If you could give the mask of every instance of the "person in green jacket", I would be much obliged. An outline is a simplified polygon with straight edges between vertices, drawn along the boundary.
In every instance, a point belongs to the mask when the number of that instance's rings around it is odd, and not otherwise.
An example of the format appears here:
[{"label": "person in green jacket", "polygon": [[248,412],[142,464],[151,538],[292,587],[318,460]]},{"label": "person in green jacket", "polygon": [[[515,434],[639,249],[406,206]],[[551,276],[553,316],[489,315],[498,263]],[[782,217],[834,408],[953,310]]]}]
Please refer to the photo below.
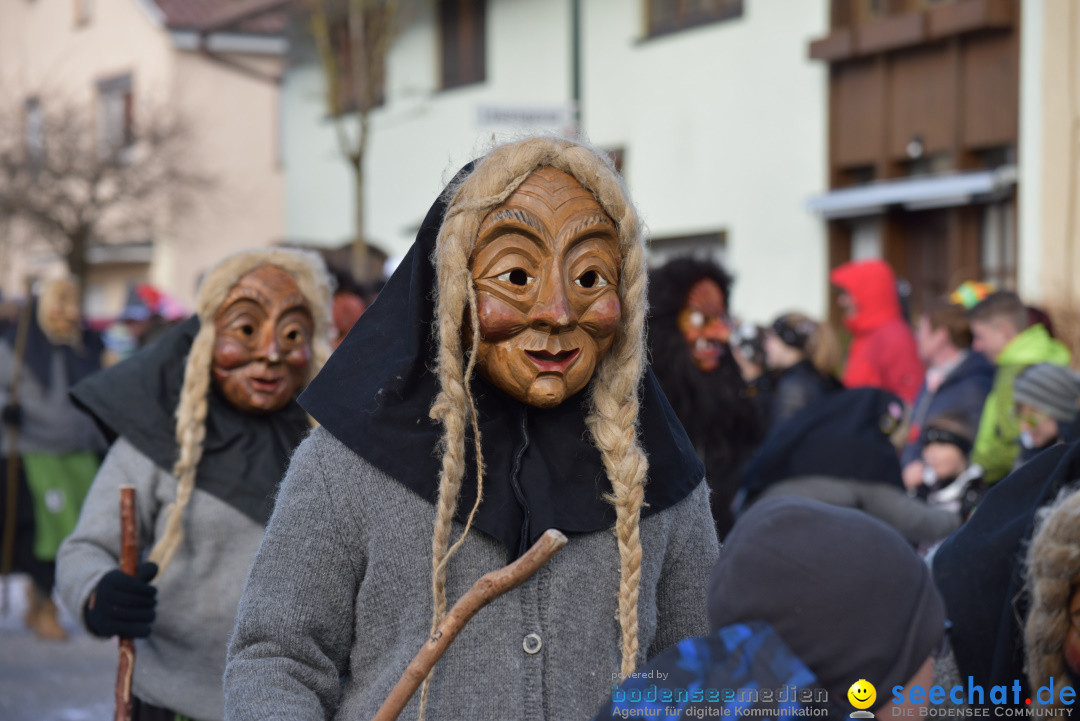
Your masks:
[{"label": "person in green jacket", "polygon": [[1020,372],[1033,364],[1044,363],[1067,366],[1071,361],[1069,349],[1051,336],[1042,324],[1029,325],[1027,309],[1015,292],[999,291],[988,296],[971,310],[970,317],[974,349],[983,354],[997,365],[993,386],[984,406],[971,461],[984,469],[983,481],[990,483],[1000,480],[1010,471],[1017,456],[1020,424],[1014,409],[1013,384]]}]

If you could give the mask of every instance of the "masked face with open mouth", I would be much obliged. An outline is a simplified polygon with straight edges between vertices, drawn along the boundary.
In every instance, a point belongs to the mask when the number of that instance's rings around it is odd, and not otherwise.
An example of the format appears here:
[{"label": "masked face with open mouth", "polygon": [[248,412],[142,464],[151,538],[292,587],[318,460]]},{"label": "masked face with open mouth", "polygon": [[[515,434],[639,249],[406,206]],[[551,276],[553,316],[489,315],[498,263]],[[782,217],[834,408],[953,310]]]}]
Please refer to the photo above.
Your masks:
[{"label": "masked face with open mouth", "polygon": [[306,379],[311,358],[311,342],[314,324],[309,303],[290,274],[278,267],[267,265],[247,273],[230,290],[215,317],[215,342],[213,353],[212,373],[215,384],[233,406],[246,413],[265,414],[281,410],[294,397]]},{"label": "masked face with open mouth", "polygon": [[610,348],[622,315],[617,286],[621,259],[617,227],[589,191],[568,174],[546,166],[536,170],[506,200],[485,217],[480,226],[471,266],[476,289],[480,336],[477,363],[480,374],[498,388],[523,403],[546,408],[557,406],[586,387],[600,361]]},{"label": "masked face with open mouth", "polygon": [[730,334],[730,328],[727,318],[726,300],[719,285],[711,279],[704,278],[694,283],[688,294],[686,304],[678,317],[678,326],[688,345],[695,364],[704,372],[714,372],[719,366],[721,357],[726,350]]}]

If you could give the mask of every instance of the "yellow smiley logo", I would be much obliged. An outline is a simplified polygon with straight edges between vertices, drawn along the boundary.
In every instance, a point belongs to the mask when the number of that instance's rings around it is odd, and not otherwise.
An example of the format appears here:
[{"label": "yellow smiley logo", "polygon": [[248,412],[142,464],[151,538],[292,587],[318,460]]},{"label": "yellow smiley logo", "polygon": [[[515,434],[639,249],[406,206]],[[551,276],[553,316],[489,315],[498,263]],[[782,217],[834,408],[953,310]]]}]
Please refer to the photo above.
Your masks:
[{"label": "yellow smiley logo", "polygon": [[847,693],[849,702],[857,709],[866,709],[872,706],[876,699],[876,690],[874,686],[864,679],[860,679],[852,684]]}]

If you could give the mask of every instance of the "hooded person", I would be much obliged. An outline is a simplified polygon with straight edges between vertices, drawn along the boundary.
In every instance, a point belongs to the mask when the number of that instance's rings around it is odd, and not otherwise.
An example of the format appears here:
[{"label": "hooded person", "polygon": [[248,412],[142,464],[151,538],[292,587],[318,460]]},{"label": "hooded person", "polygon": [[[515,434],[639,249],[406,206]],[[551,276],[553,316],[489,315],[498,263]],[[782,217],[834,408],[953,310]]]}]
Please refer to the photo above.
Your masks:
[{"label": "hooded person", "polygon": [[895,275],[888,264],[880,260],[845,262],[830,273],[830,281],[842,291],[840,303],[845,309],[844,324],[853,335],[842,380],[846,387],[871,387],[883,389],[898,396],[907,404],[913,404],[924,376],[912,330],[903,318]]},{"label": "hooded person", "polygon": [[[71,394],[115,440],[92,486],[74,532],[62,545],[58,559],[58,586],[66,606],[92,635],[136,638],[137,659],[133,684],[136,721],[185,718],[213,721],[225,718],[221,684],[228,642],[242,586],[273,505],[274,495],[291,453],[312,426],[295,400],[297,393],[329,356],[330,278],[316,254],[282,249],[263,249],[234,254],[207,271],[196,299],[197,315],[167,331],[158,342],[77,385]],[[132,578],[117,568],[120,551],[119,486],[135,486],[139,547],[148,552]]]},{"label": "hooded person", "polygon": [[908,496],[903,487],[899,462],[891,437],[902,421],[903,411],[899,398],[889,393],[871,387],[838,391],[800,412],[770,433],[744,470],[741,494],[743,508],[762,498],[773,496],[800,496],[840,506],[860,509],[893,527],[911,543],[929,543],[944,538],[960,524],[960,515],[951,511],[927,506],[923,501]]},{"label": "hooded person", "polygon": [[[991,487],[970,519],[938,548],[933,558],[933,575],[953,622],[949,639],[955,656],[955,677],[988,689],[996,685],[1012,686],[1016,680],[1021,683],[1021,698],[1033,698],[1039,687],[1049,684],[1048,678],[1030,686],[1028,682],[1045,675],[1046,659],[1036,657],[1049,652],[1052,642],[1039,627],[1028,631],[1028,652],[1025,662],[1024,620],[1031,614],[1041,614],[1034,623],[1038,626],[1072,599],[1059,600],[1070,593],[1059,584],[1069,584],[1075,576],[1075,547],[1064,560],[1057,550],[1046,554],[1041,549],[1061,544],[1053,538],[1073,538],[1076,529],[1066,530],[1059,523],[1043,525],[1044,543],[1032,543],[1042,511],[1080,483],[1080,443],[1054,445]],[[1059,519],[1075,522],[1075,512],[1063,511]],[[1061,618],[1057,615],[1051,626],[1060,629]],[[977,705],[993,705],[985,696]]]},{"label": "hooded person", "polygon": [[[106,444],[91,419],[74,406],[67,394],[71,385],[100,369],[104,347],[98,334],[82,326],[79,287],[72,277],[48,280],[26,314],[0,337],[0,399],[4,422],[0,430],[0,468],[8,469],[8,456],[14,452],[19,458],[18,473],[5,482],[16,484],[14,545],[3,553],[12,555],[13,567],[30,575],[26,624],[39,638],[59,640],[67,638],[51,598],[55,582],[55,559],[61,540],[72,531]],[[18,358],[20,323],[28,321],[22,358]],[[0,499],[0,519],[6,518],[7,492]],[[12,388],[17,364],[22,367],[18,388]]]},{"label": "hooded person", "polygon": [[711,261],[683,256],[650,271],[648,337],[652,366],[660,384],[705,465],[706,477],[713,492],[712,507],[718,533],[722,539],[733,523],[731,504],[738,489],[740,469],[759,442],[762,434],[758,414],[729,346],[729,308],[732,279],[721,266]]},{"label": "hooded person", "polygon": [[[926,565],[896,531],[863,513],[804,499],[785,497],[762,500],[739,518],[725,542],[710,580],[708,598],[709,636],[684,639],[616,688],[596,719],[633,718],[692,718],[748,716],[777,719],[805,716],[846,717],[852,709],[873,709],[878,718],[913,715],[900,709],[895,687],[928,686],[947,626],[944,605]],[[876,689],[876,696],[865,696],[857,685],[868,683]]]},{"label": "hooded person", "polygon": [[568,534],[569,544],[531,578],[486,606],[456,638],[401,717],[438,719],[587,718],[610,691],[611,679],[631,672],[647,658],[705,627],[704,584],[718,549],[702,466],[645,361],[646,257],[637,213],[609,160],[596,151],[566,140],[533,138],[497,147],[461,172],[430,209],[407,256],[300,401],[321,425],[295,453],[243,595],[224,679],[229,720],[371,719],[451,603],[483,575],[518,557],[549,527]]}]

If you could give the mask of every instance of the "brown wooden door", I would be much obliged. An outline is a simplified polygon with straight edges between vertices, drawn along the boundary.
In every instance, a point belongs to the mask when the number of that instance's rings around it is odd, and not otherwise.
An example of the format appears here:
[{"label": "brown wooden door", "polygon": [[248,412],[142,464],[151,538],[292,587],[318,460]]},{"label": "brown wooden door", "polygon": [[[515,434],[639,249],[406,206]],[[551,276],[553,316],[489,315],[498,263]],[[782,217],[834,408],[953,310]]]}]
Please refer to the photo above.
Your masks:
[{"label": "brown wooden door", "polygon": [[929,302],[950,292],[950,283],[953,274],[949,256],[949,234],[950,214],[956,210],[937,209],[921,211],[895,211],[890,220],[895,240],[893,254],[896,259],[895,269],[899,278],[906,279],[911,285],[911,311],[913,320]]}]

